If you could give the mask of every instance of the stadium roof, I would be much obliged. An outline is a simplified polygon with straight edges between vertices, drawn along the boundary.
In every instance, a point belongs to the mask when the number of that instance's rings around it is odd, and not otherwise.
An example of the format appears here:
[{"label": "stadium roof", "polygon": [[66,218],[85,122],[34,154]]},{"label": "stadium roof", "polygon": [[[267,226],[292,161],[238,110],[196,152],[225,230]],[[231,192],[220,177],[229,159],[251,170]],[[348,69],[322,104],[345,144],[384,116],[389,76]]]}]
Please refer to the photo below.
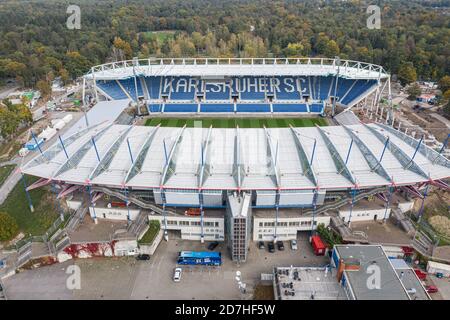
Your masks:
[{"label": "stadium roof", "polygon": [[[450,174],[450,161],[412,138],[381,124],[299,128],[253,129],[236,129],[153,127],[120,125],[104,122],[80,131],[63,140],[64,147],[59,141],[22,167],[24,173],[48,179],[75,184],[88,184],[115,187],[130,187],[136,189],[164,188],[185,189],[218,189],[279,190],[320,188],[324,189],[367,188],[389,185],[410,185],[425,181],[448,178]],[[347,160],[351,143],[353,145]]]},{"label": "stadium roof", "polygon": [[255,76],[322,76],[335,75],[339,71],[341,77],[353,79],[384,79],[390,77],[381,66],[362,62],[347,60],[340,60],[340,64],[336,59],[318,58],[214,58],[189,58],[167,59],[152,59],[132,60],[108,63],[92,67],[91,71],[84,78],[89,79],[104,80],[123,79],[136,76],[181,76],[200,77],[208,79],[219,79],[224,77]]}]

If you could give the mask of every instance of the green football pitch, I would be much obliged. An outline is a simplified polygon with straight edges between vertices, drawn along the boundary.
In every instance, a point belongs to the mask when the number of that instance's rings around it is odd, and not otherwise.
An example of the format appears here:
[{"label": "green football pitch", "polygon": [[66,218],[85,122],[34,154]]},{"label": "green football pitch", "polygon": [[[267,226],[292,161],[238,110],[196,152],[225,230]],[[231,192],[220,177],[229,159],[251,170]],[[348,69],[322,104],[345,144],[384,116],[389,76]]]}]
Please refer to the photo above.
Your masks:
[{"label": "green football pitch", "polygon": [[288,127],[291,125],[295,127],[311,127],[316,125],[323,126],[327,126],[327,121],[323,118],[239,118],[235,119],[231,118],[201,118],[189,119],[167,118],[153,118],[146,121],[146,126],[155,126],[159,124],[165,127],[182,127],[185,125],[188,127],[200,127],[207,128],[212,125],[215,128],[234,128],[238,126],[241,128],[264,128],[262,127],[271,128]]}]

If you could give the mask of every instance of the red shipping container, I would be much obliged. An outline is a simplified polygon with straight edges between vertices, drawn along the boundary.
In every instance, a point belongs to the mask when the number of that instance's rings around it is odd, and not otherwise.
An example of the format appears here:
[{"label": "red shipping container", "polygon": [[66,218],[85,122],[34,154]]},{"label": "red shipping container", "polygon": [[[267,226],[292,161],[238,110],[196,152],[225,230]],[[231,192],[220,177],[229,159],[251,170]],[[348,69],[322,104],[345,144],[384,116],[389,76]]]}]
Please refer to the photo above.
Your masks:
[{"label": "red shipping container", "polygon": [[420,280],[424,281],[425,279],[426,281],[427,274],[419,269],[414,269],[414,271],[419,279]]},{"label": "red shipping container", "polygon": [[322,242],[321,238],[317,235],[311,237],[311,242],[315,255],[320,256],[324,255],[325,253],[326,247],[324,243]]}]

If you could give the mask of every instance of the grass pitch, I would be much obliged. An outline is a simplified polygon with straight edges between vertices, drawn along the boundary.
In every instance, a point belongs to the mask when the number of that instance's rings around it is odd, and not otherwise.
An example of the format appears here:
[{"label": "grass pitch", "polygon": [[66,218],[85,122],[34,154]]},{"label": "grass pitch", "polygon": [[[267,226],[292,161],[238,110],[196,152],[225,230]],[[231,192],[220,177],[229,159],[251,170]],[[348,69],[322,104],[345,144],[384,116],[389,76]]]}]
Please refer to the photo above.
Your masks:
[{"label": "grass pitch", "polygon": [[215,128],[234,128],[238,126],[241,128],[283,128],[288,127],[291,125],[295,127],[311,127],[316,125],[321,126],[327,126],[327,121],[323,118],[236,118],[203,118],[188,119],[166,118],[154,118],[152,119],[148,119],[145,124],[147,126],[155,126],[159,124],[164,127],[182,127],[185,125],[188,127],[200,127],[207,128],[212,125]]}]

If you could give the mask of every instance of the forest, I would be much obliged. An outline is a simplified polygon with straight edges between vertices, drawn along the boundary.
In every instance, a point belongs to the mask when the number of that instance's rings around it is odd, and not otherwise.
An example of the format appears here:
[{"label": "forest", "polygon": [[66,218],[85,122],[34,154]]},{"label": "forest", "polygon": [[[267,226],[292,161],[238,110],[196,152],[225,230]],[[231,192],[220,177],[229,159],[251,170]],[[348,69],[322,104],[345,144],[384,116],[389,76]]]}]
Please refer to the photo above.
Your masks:
[{"label": "forest", "polygon": [[[413,0],[377,1],[294,0],[282,1],[260,0],[156,0],[152,1],[136,0],[74,0],[69,3],[79,5],[81,12],[81,29],[70,30],[66,25],[68,1],[60,0],[45,0],[17,1],[7,0],[0,3],[0,79],[16,78],[23,85],[37,87],[43,90],[52,79],[59,76],[66,82],[83,74],[93,65],[135,57],[286,57],[309,56],[332,57],[339,55],[341,59],[352,59],[379,64],[406,83],[416,80],[438,80],[450,73],[450,0],[425,1]],[[369,15],[366,11],[368,4],[377,4],[381,9],[381,29],[368,29],[366,23]]]}]

